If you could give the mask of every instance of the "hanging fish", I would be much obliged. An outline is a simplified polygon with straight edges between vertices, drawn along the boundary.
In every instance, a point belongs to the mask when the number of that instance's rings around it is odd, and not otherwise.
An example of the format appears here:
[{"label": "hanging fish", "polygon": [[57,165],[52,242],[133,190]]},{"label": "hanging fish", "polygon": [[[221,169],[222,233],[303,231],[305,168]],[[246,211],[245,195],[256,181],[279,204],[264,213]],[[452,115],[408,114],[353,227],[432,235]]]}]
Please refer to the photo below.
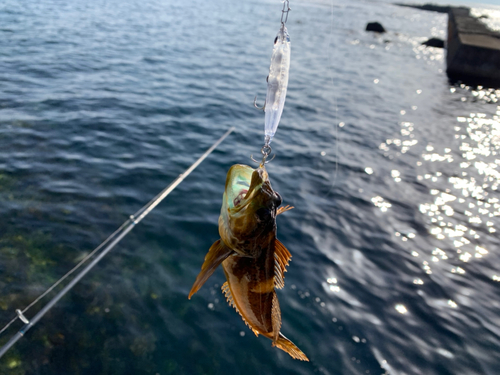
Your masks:
[{"label": "hanging fish", "polygon": [[[283,22],[274,41],[274,45],[269,73],[267,80],[267,93],[264,107],[262,108],[265,112],[265,143],[269,144],[274,136],[280,121],[283,110],[286,97],[289,75],[291,46],[290,39],[286,26]],[[255,100],[254,105],[258,108]]]},{"label": "hanging fish", "polygon": [[233,165],[228,172],[219,222],[219,231],[221,238],[212,245],[189,294],[189,298],[196,293],[221,263],[227,280],[222,287],[227,300],[239,313],[244,321],[257,336],[261,334],[273,341],[273,345],[283,350],[296,359],[308,361],[304,353],[280,332],[281,326],[281,313],[275,288],[284,288],[284,273],[291,258],[290,253],[276,237],[276,216],[292,208],[288,206],[281,207],[282,197],[272,189],[267,172],[262,163],[257,170],[245,165]]}]

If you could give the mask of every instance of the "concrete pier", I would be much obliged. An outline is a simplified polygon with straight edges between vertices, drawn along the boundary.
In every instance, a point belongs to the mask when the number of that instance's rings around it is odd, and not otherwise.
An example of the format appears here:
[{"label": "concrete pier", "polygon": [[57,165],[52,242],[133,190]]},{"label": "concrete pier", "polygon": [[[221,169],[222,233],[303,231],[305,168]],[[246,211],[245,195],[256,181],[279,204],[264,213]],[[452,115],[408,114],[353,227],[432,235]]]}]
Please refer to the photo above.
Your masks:
[{"label": "concrete pier", "polygon": [[470,15],[470,10],[466,8],[456,8],[452,7],[449,11],[447,49],[447,73],[451,80],[462,80],[466,81],[471,80],[478,83],[491,84],[497,86],[500,81],[500,33],[488,29],[485,24]]},{"label": "concrete pier", "polygon": [[481,85],[487,85],[491,87],[500,87],[500,32],[496,32],[491,30],[483,23],[478,19],[472,16],[469,8],[437,5],[428,3],[423,5],[395,3],[395,5],[448,14],[447,63],[447,74],[451,81],[462,81],[466,83]]}]

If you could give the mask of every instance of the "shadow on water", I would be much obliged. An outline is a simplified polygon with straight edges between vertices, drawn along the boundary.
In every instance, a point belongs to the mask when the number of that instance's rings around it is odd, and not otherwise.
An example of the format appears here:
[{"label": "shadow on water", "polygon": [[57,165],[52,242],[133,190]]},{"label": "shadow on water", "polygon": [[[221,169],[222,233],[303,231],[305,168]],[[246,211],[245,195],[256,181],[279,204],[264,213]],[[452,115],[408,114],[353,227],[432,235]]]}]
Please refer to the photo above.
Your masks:
[{"label": "shadow on water", "polygon": [[448,79],[450,86],[458,86],[465,85],[470,87],[473,89],[480,89],[484,87],[494,89],[500,89],[500,80],[488,79],[483,79],[475,77],[456,77],[448,75]]}]

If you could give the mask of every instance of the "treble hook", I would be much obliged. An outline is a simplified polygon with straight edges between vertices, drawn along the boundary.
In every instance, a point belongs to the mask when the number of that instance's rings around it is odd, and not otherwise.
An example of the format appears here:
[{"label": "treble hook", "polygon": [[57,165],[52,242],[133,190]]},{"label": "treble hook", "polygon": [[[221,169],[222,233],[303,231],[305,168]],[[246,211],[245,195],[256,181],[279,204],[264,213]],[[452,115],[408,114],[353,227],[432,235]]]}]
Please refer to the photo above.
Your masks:
[{"label": "treble hook", "polygon": [[268,142],[262,147],[261,152],[263,156],[261,163],[253,158],[253,154],[250,156],[251,160],[262,165],[264,165],[270,163],[276,156],[276,154],[274,154],[270,160],[266,160],[270,153],[271,153],[272,149]]},{"label": "treble hook", "polygon": [[265,105],[261,107],[258,107],[257,102],[256,104],[257,98],[257,96],[255,96],[254,101],[254,107],[260,110],[265,111]]},{"label": "treble hook", "polygon": [[263,157],[263,159],[260,163],[259,161],[254,159],[252,154],[250,157],[250,159],[256,163],[261,164],[267,164],[271,162],[276,156],[276,154],[274,154],[270,160],[266,160],[267,157]]}]

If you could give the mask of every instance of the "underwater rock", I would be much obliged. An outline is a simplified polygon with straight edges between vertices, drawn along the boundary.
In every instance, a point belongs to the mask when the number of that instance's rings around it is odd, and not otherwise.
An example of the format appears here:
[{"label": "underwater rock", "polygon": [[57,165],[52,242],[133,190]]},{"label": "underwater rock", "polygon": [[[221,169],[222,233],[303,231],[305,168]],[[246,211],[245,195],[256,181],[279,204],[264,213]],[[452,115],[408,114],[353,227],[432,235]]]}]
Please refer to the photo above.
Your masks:
[{"label": "underwater rock", "polygon": [[366,31],[370,31],[375,32],[382,33],[386,32],[385,28],[378,22],[369,22],[366,26],[365,32]]},{"label": "underwater rock", "polygon": [[58,332],[59,333],[52,334],[47,336],[48,340],[49,341],[54,345],[63,345],[65,342],[65,337],[62,333]]},{"label": "underwater rock", "polygon": [[422,43],[420,44],[427,46],[438,48],[444,48],[444,42],[442,39],[433,37]]}]

